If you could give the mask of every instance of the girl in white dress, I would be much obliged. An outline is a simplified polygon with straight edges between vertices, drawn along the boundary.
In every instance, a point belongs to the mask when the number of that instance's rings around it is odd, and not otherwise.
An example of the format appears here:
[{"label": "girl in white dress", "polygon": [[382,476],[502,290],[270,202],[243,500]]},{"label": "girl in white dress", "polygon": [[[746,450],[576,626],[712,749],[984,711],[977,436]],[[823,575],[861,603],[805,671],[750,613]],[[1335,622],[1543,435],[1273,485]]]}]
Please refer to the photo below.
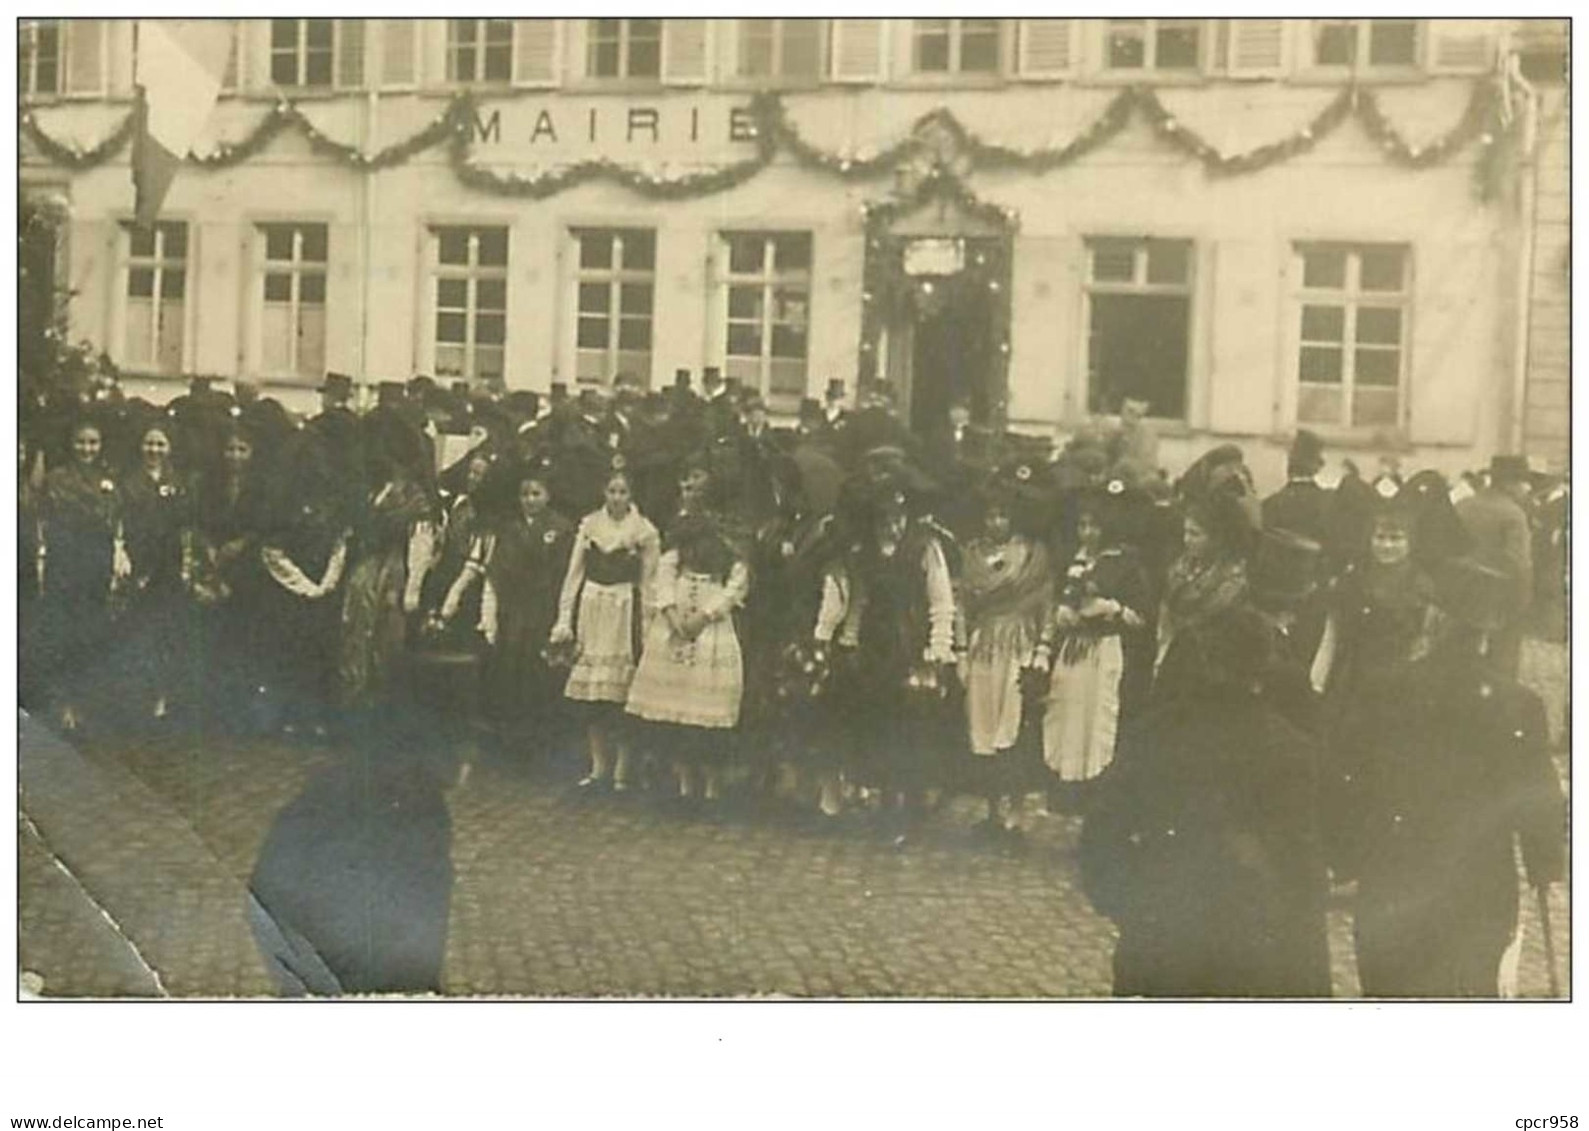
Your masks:
[{"label": "girl in white dress", "polygon": [[588,705],[586,736],[591,768],[579,784],[584,789],[608,787],[622,792],[631,786],[629,753],[619,725],[635,672],[641,615],[649,605],[660,553],[659,531],[633,506],[631,482],[625,473],[616,470],[606,479],[604,507],[585,516],[576,533],[550,642],[554,647],[573,643],[575,656],[564,693],[569,700]]}]

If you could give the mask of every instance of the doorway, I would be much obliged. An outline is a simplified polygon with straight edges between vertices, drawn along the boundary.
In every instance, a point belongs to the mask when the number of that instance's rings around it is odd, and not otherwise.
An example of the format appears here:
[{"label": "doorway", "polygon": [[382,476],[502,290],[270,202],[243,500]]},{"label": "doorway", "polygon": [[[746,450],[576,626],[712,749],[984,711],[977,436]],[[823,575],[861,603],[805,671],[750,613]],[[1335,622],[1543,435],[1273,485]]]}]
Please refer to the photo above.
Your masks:
[{"label": "doorway", "polygon": [[984,424],[990,416],[990,369],[997,347],[991,340],[992,306],[986,285],[975,283],[963,275],[933,277],[917,280],[913,302],[909,370],[905,404],[911,429],[919,434],[944,425],[950,406],[960,400],[969,405],[973,421]]}]

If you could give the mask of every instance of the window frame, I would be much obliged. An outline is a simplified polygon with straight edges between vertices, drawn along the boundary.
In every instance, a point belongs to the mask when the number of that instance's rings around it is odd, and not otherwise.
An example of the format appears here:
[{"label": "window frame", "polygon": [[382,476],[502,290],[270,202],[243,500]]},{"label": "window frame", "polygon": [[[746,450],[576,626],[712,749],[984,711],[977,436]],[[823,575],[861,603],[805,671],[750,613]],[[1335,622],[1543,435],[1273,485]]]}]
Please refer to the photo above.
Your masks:
[{"label": "window frame", "polygon": [[[1091,77],[1108,82],[1138,82],[1150,77],[1154,83],[1199,82],[1206,80],[1214,73],[1218,28],[1214,20],[1207,17],[1160,17],[1124,18],[1122,22],[1138,22],[1143,26],[1143,65],[1139,67],[1113,67],[1109,61],[1111,25],[1117,18],[1105,18],[1098,21],[1097,54]],[[1198,38],[1196,63],[1190,67],[1164,68],[1158,65],[1158,36],[1164,24],[1195,25]]]},{"label": "window frame", "polygon": [[[477,220],[430,219],[423,226],[426,260],[424,300],[422,306],[429,371],[439,379],[477,383],[505,383],[507,375],[511,272],[513,248],[513,225],[505,219],[495,221],[485,218]],[[503,332],[500,346],[501,356],[501,376],[494,378],[478,372],[479,348],[477,321],[483,312],[477,299],[481,280],[500,281],[503,286]],[[442,341],[439,336],[439,315],[458,308],[442,306],[440,292],[443,279],[465,279],[464,338],[462,342]],[[441,240],[442,232],[462,231],[468,233],[467,263],[463,265],[441,263]],[[482,265],[479,261],[479,246],[481,233],[502,231],[505,241],[505,262],[501,265]],[[463,346],[463,373],[443,373],[438,358],[440,348]]]},{"label": "window frame", "polygon": [[[1296,238],[1287,242],[1292,282],[1287,316],[1288,365],[1284,371],[1291,418],[1296,425],[1339,436],[1405,435],[1410,417],[1412,323],[1415,297],[1415,245],[1408,239]],[[1395,389],[1396,409],[1392,423],[1353,424],[1357,387],[1357,315],[1361,306],[1397,308],[1400,316],[1400,335],[1396,345],[1397,373],[1395,385],[1368,385],[1372,389]],[[1340,383],[1304,382],[1301,375],[1302,351],[1309,344],[1325,344],[1322,339],[1305,339],[1302,328],[1303,308],[1310,305],[1340,305],[1343,309]],[[1402,254],[1401,286],[1395,291],[1361,289],[1361,261],[1364,251],[1392,251]],[[1336,288],[1306,286],[1306,256],[1309,251],[1338,249],[1347,255],[1343,287]],[[1301,413],[1303,385],[1340,389],[1341,409],[1334,420],[1304,420]],[[1369,343],[1367,348],[1381,352],[1390,352],[1379,343]]]},{"label": "window frame", "polygon": [[[166,216],[155,224],[156,249],[153,256],[133,255],[132,239],[137,225],[131,214],[118,217],[115,227],[117,269],[114,276],[115,296],[111,339],[118,363],[127,373],[157,377],[179,376],[189,370],[195,347],[193,331],[197,303],[192,282],[198,259],[198,225],[186,214]],[[160,304],[167,270],[179,263],[184,276],[181,317],[181,355],[174,370],[161,368],[158,361],[161,341],[159,330]],[[134,296],[129,293],[131,271],[150,267],[155,273],[151,296],[151,361],[132,361],[128,345],[128,332],[132,324],[130,302]],[[186,247],[181,261],[161,255],[167,229],[172,226],[183,226]]]},{"label": "window frame", "polygon": [[[826,81],[831,65],[831,20],[825,17],[757,17],[738,19],[735,31],[732,82],[744,85],[785,88],[816,87]],[[816,26],[817,67],[813,74],[791,74],[786,70],[788,25],[792,23],[811,24]],[[766,74],[756,74],[746,71],[747,42],[750,25],[762,22],[772,24],[772,70]]]},{"label": "window frame", "polygon": [[[645,372],[630,375],[640,379],[647,388],[651,387],[657,352],[657,302],[658,264],[661,241],[659,228],[637,226],[632,223],[590,223],[570,224],[566,229],[570,254],[569,284],[570,288],[568,340],[570,344],[569,380],[581,388],[610,388],[621,371],[618,355],[643,351],[623,348],[620,340],[624,319],[634,320],[639,316],[626,314],[621,297],[624,284],[645,284],[651,288],[651,301],[645,319],[648,325],[647,368]],[[597,347],[580,345],[579,331],[581,318],[580,291],[585,284],[602,284],[608,287],[607,310],[603,313],[607,323],[606,342],[602,347],[604,378],[580,377],[580,354],[597,352]],[[652,264],[648,270],[623,266],[624,239],[637,233],[649,236],[652,242]],[[611,241],[607,265],[599,268],[583,266],[583,240],[587,235],[609,237]]]},{"label": "window frame", "polygon": [[[1431,47],[1430,20],[1423,17],[1398,17],[1385,19],[1363,18],[1325,17],[1306,19],[1302,47],[1305,71],[1312,76],[1326,78],[1340,78],[1350,76],[1355,78],[1401,80],[1424,77],[1429,73],[1428,58]],[[1375,64],[1369,61],[1373,26],[1382,23],[1411,23],[1414,29],[1414,41],[1410,62]],[[1319,61],[1319,34],[1326,25],[1350,25],[1354,31],[1352,58],[1344,63],[1328,63]]]},{"label": "window frame", "polygon": [[[516,81],[518,38],[517,20],[509,17],[472,17],[467,19],[459,18],[448,18],[444,21],[443,70],[446,84],[450,87],[506,88]],[[489,33],[493,24],[506,25],[507,74],[500,78],[485,76],[486,53],[491,44]],[[464,49],[454,37],[455,26],[465,22],[473,24],[477,39],[467,49],[474,53],[474,74],[470,77],[460,77],[455,67],[458,54]]]},{"label": "window frame", "polygon": [[[908,83],[923,84],[1001,83],[1012,77],[1011,54],[1015,37],[1011,21],[1001,17],[919,17],[910,19],[909,35],[903,36],[903,77]],[[988,20],[995,25],[995,42],[994,65],[988,69],[966,70],[963,66],[965,24],[971,20]],[[926,70],[920,66],[920,48],[926,22],[946,20],[945,35],[947,39],[948,55],[946,68],[942,70]]]},{"label": "window frame", "polygon": [[[717,346],[713,351],[725,373],[732,358],[748,360],[750,356],[729,352],[729,331],[733,323],[746,323],[750,320],[731,317],[731,291],[736,287],[758,287],[761,292],[761,314],[757,322],[761,340],[755,389],[775,412],[793,413],[810,382],[815,284],[816,233],[812,228],[750,226],[742,228],[723,228],[714,233],[715,253],[720,267],[716,273]],[[773,295],[778,289],[803,289],[806,298],[805,351],[802,360],[802,390],[797,393],[775,392],[772,388],[772,328],[779,323],[773,316]],[[804,271],[779,273],[775,263],[777,239],[795,237],[804,238],[809,262]],[[761,269],[755,274],[735,273],[732,268],[732,240],[736,238],[761,238],[762,256]]]},{"label": "window frame", "polygon": [[[293,17],[272,18],[266,21],[266,73],[272,87],[305,95],[370,89],[369,26],[361,28],[360,74],[358,83],[345,82],[342,72],[343,49],[349,18],[331,17],[330,82],[326,84],[307,84],[308,50],[307,35],[310,18]],[[280,82],[276,77],[276,57],[289,53],[287,49],[278,48],[275,43],[275,25],[290,18],[296,25],[297,43],[290,51],[296,62],[297,81],[289,84]],[[242,79],[243,39],[239,36],[239,83]]]},{"label": "window frame", "polygon": [[[586,82],[603,86],[660,86],[663,82],[665,67],[666,30],[664,17],[591,17],[584,20],[584,43],[583,76]],[[636,75],[631,72],[632,61],[633,25],[636,19],[647,19],[656,24],[655,46],[657,63],[655,74]],[[596,36],[596,26],[600,19],[616,19],[618,25],[618,52],[617,71],[613,74],[598,73],[595,66],[598,43],[609,42]]]},{"label": "window frame", "polygon": [[[1078,417],[1086,420],[1098,415],[1092,411],[1091,336],[1094,296],[1102,295],[1180,296],[1186,300],[1187,319],[1183,404],[1181,415],[1163,416],[1157,403],[1150,407],[1151,418],[1172,432],[1197,427],[1202,412],[1197,399],[1200,369],[1197,345],[1204,315],[1201,309],[1200,262],[1204,248],[1195,234],[1173,233],[1151,235],[1102,229],[1080,235],[1080,316],[1075,337]],[[1112,241],[1133,244],[1133,282],[1094,281],[1094,245]],[[1148,283],[1148,252],[1155,243],[1184,245],[1188,253],[1184,283]],[[1116,411],[1105,405],[1106,412]]]},{"label": "window frame", "polygon": [[[330,316],[332,245],[332,223],[326,217],[268,217],[248,218],[250,279],[248,371],[280,383],[303,383],[317,380],[327,368],[332,322]],[[265,307],[270,301],[265,294],[266,276],[284,273],[291,274],[290,319],[294,339],[292,347],[294,369],[273,369],[266,365]],[[317,272],[324,276],[321,306],[324,323],[319,363],[305,368],[299,355],[303,301],[301,297],[303,275]],[[289,260],[270,259],[268,252],[268,228],[289,228],[293,230],[293,258]],[[307,260],[301,254],[304,231],[314,227],[324,228],[325,260]]]},{"label": "window frame", "polygon": [[[68,61],[66,40],[68,20],[59,18],[21,20],[18,24],[19,54],[18,67],[19,99],[23,102],[62,98],[67,94],[66,83]],[[39,32],[46,29],[53,31],[55,38],[54,58],[55,70],[55,81],[52,89],[43,91],[37,89],[39,49],[37,39]],[[28,77],[28,84],[25,89],[21,83],[24,68]]]}]

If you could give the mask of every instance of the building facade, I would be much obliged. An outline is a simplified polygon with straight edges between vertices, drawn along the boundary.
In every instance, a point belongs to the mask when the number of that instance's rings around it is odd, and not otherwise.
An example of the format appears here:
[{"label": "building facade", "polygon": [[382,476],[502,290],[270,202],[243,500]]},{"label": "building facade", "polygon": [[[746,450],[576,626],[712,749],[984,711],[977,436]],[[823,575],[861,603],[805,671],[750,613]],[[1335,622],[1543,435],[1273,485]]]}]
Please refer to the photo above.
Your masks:
[{"label": "building facade", "polygon": [[979,416],[1022,431],[1068,433],[1132,395],[1150,401],[1172,467],[1219,439],[1247,443],[1270,474],[1296,428],[1313,428],[1339,449],[1400,452],[1406,462],[1459,470],[1516,446],[1525,397],[1527,293],[1519,274],[1536,270],[1517,184],[1530,89],[1506,78],[1510,29],[1503,20],[1016,20],[966,19],[238,20],[224,95],[152,232],[133,228],[129,160],[135,41],[131,20],[38,21],[22,29],[23,189],[64,196],[72,218],[58,256],[74,333],[103,346],[139,388],[172,390],[189,373],[258,380],[288,400],[335,369],[366,383],[418,374],[521,388],[607,383],[625,373],[659,388],[679,369],[721,368],[786,412],[829,383],[888,379],[918,424],[965,398]]}]

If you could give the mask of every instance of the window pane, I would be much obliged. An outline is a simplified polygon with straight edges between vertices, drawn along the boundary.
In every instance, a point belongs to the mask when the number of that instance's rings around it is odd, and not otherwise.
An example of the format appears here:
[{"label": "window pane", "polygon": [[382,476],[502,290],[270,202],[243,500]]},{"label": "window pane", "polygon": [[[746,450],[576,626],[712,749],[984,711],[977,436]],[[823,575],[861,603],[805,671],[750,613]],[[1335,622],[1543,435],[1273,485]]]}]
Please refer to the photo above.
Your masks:
[{"label": "window pane", "polygon": [[162,246],[161,255],[167,259],[185,259],[187,245],[187,225],[182,223],[167,223],[159,225]]},{"label": "window pane", "polygon": [[1410,66],[1416,63],[1417,26],[1414,20],[1372,20],[1369,29],[1369,62],[1371,66]]},{"label": "window pane", "polygon": [[271,19],[271,45],[273,50],[295,50],[298,42],[298,19]]},{"label": "window pane", "polygon": [[311,307],[300,309],[296,371],[304,375],[318,375],[324,372],[325,340],[325,311],[323,307]]},{"label": "window pane", "polygon": [[998,70],[999,58],[999,25],[997,20],[977,19],[962,20],[960,69],[964,72],[991,72]]},{"label": "window pane", "polygon": [[131,227],[129,231],[129,244],[130,254],[134,257],[145,258],[154,256],[155,247],[154,230],[150,229]]},{"label": "window pane", "polygon": [[308,47],[312,50],[330,51],[333,43],[333,21],[329,19],[310,19],[305,21],[305,40]]},{"label": "window pane", "polygon": [[1318,21],[1315,30],[1315,62],[1320,65],[1337,66],[1350,65],[1355,57],[1356,37],[1355,21]]},{"label": "window pane", "polygon": [[783,22],[783,46],[782,75],[792,77],[821,77],[822,38],[823,24],[819,19],[788,19]]},{"label": "window pane", "polygon": [[608,320],[603,317],[582,317],[578,319],[577,338],[577,345],[582,348],[605,349],[608,343]]},{"label": "window pane", "polygon": [[738,286],[729,288],[728,313],[730,318],[744,320],[760,320],[762,313],[762,288],[758,286]]},{"label": "window pane", "polygon": [[634,315],[643,314],[649,316],[652,310],[653,290],[651,284],[631,283],[623,283],[620,289],[620,311],[626,315]]},{"label": "window pane", "polygon": [[484,311],[504,311],[506,305],[505,301],[506,283],[504,279],[480,279],[477,283],[477,306]]},{"label": "window pane", "polygon": [[650,270],[654,267],[655,245],[654,233],[647,231],[632,231],[623,232],[623,253],[622,257],[623,267],[630,270]]},{"label": "window pane", "polygon": [[649,318],[633,318],[625,317],[620,319],[619,328],[619,345],[620,349],[649,350],[651,343],[651,323]]},{"label": "window pane", "polygon": [[936,73],[949,71],[950,62],[949,19],[925,19],[916,21],[916,66],[919,71]]},{"label": "window pane", "polygon": [[615,364],[611,374],[626,374],[638,378],[646,388],[651,384],[651,357],[649,349],[619,351],[615,356]]},{"label": "window pane", "polygon": [[652,18],[628,19],[629,30],[631,42],[638,41],[660,41],[661,35],[661,20]]},{"label": "window pane", "polygon": [[153,343],[152,328],[153,304],[147,299],[128,301],[126,313],[126,351],[129,362],[140,365],[149,365],[153,360]]},{"label": "window pane", "polygon": [[437,230],[438,245],[438,261],[443,264],[454,265],[465,265],[468,261],[468,233],[466,229],[448,228]]},{"label": "window pane", "polygon": [[807,321],[808,295],[804,289],[788,288],[779,288],[774,291],[772,313],[774,321],[785,323],[798,328],[803,328]]},{"label": "window pane", "polygon": [[476,39],[477,22],[473,19],[454,19],[449,21],[449,33],[450,41],[455,45],[472,45]]},{"label": "window pane", "polygon": [[270,273],[265,276],[264,285],[264,295],[266,303],[282,303],[289,302],[291,298],[291,275],[283,273]]},{"label": "window pane", "polygon": [[324,52],[310,52],[305,59],[305,69],[304,84],[310,86],[330,86],[332,81],[332,55],[329,50]]},{"label": "window pane", "polygon": [[1148,246],[1147,282],[1151,284],[1185,284],[1189,276],[1190,244],[1182,241],[1151,241]]},{"label": "window pane", "polygon": [[1318,249],[1305,252],[1303,286],[1311,288],[1343,289],[1346,282],[1346,252],[1338,249]]},{"label": "window pane", "polygon": [[476,53],[474,47],[461,47],[455,49],[449,54],[448,67],[448,80],[456,82],[470,82],[476,80]]},{"label": "window pane", "polygon": [[325,301],[326,289],[326,276],[320,272],[304,272],[300,278],[300,299],[303,304],[323,305]]},{"label": "window pane", "polygon": [[505,372],[504,361],[505,352],[501,346],[482,346],[476,349],[475,358],[474,377],[486,381],[500,381]]},{"label": "window pane", "polygon": [[1322,386],[1304,386],[1299,390],[1298,411],[1299,421],[1303,423],[1328,424],[1340,423],[1342,390],[1338,387]]},{"label": "window pane", "polygon": [[1394,426],[1397,422],[1399,395],[1397,390],[1380,388],[1370,389],[1359,388],[1354,394],[1352,424],[1359,426]]},{"label": "window pane", "polygon": [[620,36],[620,32],[622,21],[618,19],[595,19],[591,21],[592,26],[592,38],[596,40],[617,40]]},{"label": "window pane", "polygon": [[593,43],[590,68],[592,74],[599,77],[616,77],[619,72],[620,49],[617,41]]},{"label": "window pane", "polygon": [[797,399],[805,394],[807,383],[806,365],[804,360],[783,359],[775,357],[770,364],[770,392],[775,395],[790,398],[789,402],[779,406],[784,411],[792,411],[798,403]]},{"label": "window pane", "polygon": [[1092,243],[1092,279],[1098,282],[1130,282],[1134,281],[1136,244],[1132,241],[1120,240],[1099,240]]},{"label": "window pane", "polygon": [[811,254],[812,240],[810,234],[793,234],[775,237],[774,267],[779,272],[809,271],[811,264]]},{"label": "window pane", "polygon": [[1356,351],[1355,362],[1355,377],[1357,385],[1388,386],[1397,386],[1399,376],[1399,351],[1390,349],[1376,349],[1360,348]]},{"label": "window pane", "polygon": [[449,345],[438,342],[435,351],[435,366],[438,375],[446,377],[464,377],[464,366],[465,348],[460,344]]},{"label": "window pane", "polygon": [[1399,345],[1401,341],[1401,312],[1399,308],[1374,307],[1363,307],[1358,310],[1356,336],[1358,342]]},{"label": "window pane", "polygon": [[486,42],[488,46],[510,47],[512,42],[513,28],[513,21],[502,19],[491,19],[486,21]]},{"label": "window pane", "polygon": [[478,246],[479,264],[483,266],[506,266],[508,259],[508,230],[504,228],[488,228],[479,230]]},{"label": "window pane", "polygon": [[1304,341],[1313,342],[1341,342],[1344,338],[1345,312],[1344,308],[1336,306],[1305,305],[1302,310],[1302,321],[1301,336]]},{"label": "window pane", "polygon": [[153,296],[153,270],[149,268],[142,268],[134,267],[129,270],[128,281],[128,295],[132,297],[147,298]]},{"label": "window pane", "polygon": [[759,326],[753,323],[743,323],[735,322],[729,324],[727,335],[727,352],[734,355],[755,357],[761,354],[761,338]]},{"label": "window pane", "polygon": [[477,342],[488,345],[502,345],[505,340],[505,318],[502,314],[489,313],[478,314],[475,321],[475,334]]},{"label": "window pane", "polygon": [[604,269],[612,267],[612,250],[613,238],[610,233],[588,232],[580,234],[580,267],[590,269]]},{"label": "window pane", "polygon": [[183,353],[183,303],[179,301],[163,301],[160,305],[158,330],[159,338],[159,354],[155,361],[162,372],[178,372],[182,369]]},{"label": "window pane", "polygon": [[728,237],[729,247],[729,270],[731,274],[747,275],[756,275],[762,272],[765,241],[761,235],[733,234]]},{"label": "window pane", "polygon": [[1148,401],[1155,416],[1182,418],[1185,414],[1189,348],[1190,300],[1186,295],[1140,294],[1094,294],[1090,299],[1091,313],[1088,344],[1089,412],[1116,412],[1125,396]]},{"label": "window pane", "polygon": [[272,372],[290,371],[293,364],[293,339],[292,312],[289,306],[277,303],[269,303],[264,308],[261,318],[261,361],[266,370]]},{"label": "window pane", "polygon": [[770,76],[774,69],[774,21],[770,19],[748,19],[741,22],[740,75],[761,77]]},{"label": "window pane", "polygon": [[1404,253],[1399,249],[1364,250],[1361,255],[1360,288],[1366,291],[1400,291],[1404,282]]},{"label": "window pane", "polygon": [[272,225],[265,228],[265,255],[267,260],[290,261],[292,257],[293,231],[290,226],[280,225]]},{"label": "window pane", "polygon": [[1315,346],[1303,346],[1300,352],[1299,377],[1302,382],[1336,384],[1342,380],[1342,363],[1343,351],[1338,348]]},{"label": "window pane", "polygon": [[301,256],[306,261],[324,263],[327,259],[328,230],[326,225],[315,224],[302,226],[301,230],[302,234]]},{"label": "window pane", "polygon": [[467,280],[460,278],[444,278],[438,280],[437,297],[438,308],[462,309],[467,306]]},{"label": "window pane", "polygon": [[511,63],[511,47],[507,45],[491,45],[486,48],[484,54],[484,72],[481,77],[486,81],[499,82],[507,82],[512,78]]},{"label": "window pane", "polygon": [[460,343],[466,341],[466,314],[454,311],[442,311],[437,314],[436,337],[438,342],[447,342]]},{"label": "window pane", "polygon": [[1156,51],[1155,66],[1160,69],[1195,69],[1199,64],[1199,43],[1200,29],[1197,21],[1168,20],[1160,22],[1156,38]]},{"label": "window pane", "polygon": [[604,314],[610,310],[611,290],[607,283],[580,283],[578,293],[578,309],[581,314],[599,313]]},{"label": "window pane", "polygon": [[1145,67],[1146,63],[1144,20],[1108,20],[1106,45],[1108,66],[1115,69],[1132,69]]},{"label": "window pane", "polygon": [[771,353],[773,357],[796,359],[805,357],[807,350],[807,335],[803,326],[781,323],[773,325],[771,335]]},{"label": "window pane", "polygon": [[181,299],[185,294],[185,271],[178,269],[168,269],[163,271],[160,281],[160,287],[163,299]]},{"label": "window pane", "polygon": [[657,78],[660,74],[660,42],[655,40],[631,41],[629,51],[628,77],[637,78]]}]

